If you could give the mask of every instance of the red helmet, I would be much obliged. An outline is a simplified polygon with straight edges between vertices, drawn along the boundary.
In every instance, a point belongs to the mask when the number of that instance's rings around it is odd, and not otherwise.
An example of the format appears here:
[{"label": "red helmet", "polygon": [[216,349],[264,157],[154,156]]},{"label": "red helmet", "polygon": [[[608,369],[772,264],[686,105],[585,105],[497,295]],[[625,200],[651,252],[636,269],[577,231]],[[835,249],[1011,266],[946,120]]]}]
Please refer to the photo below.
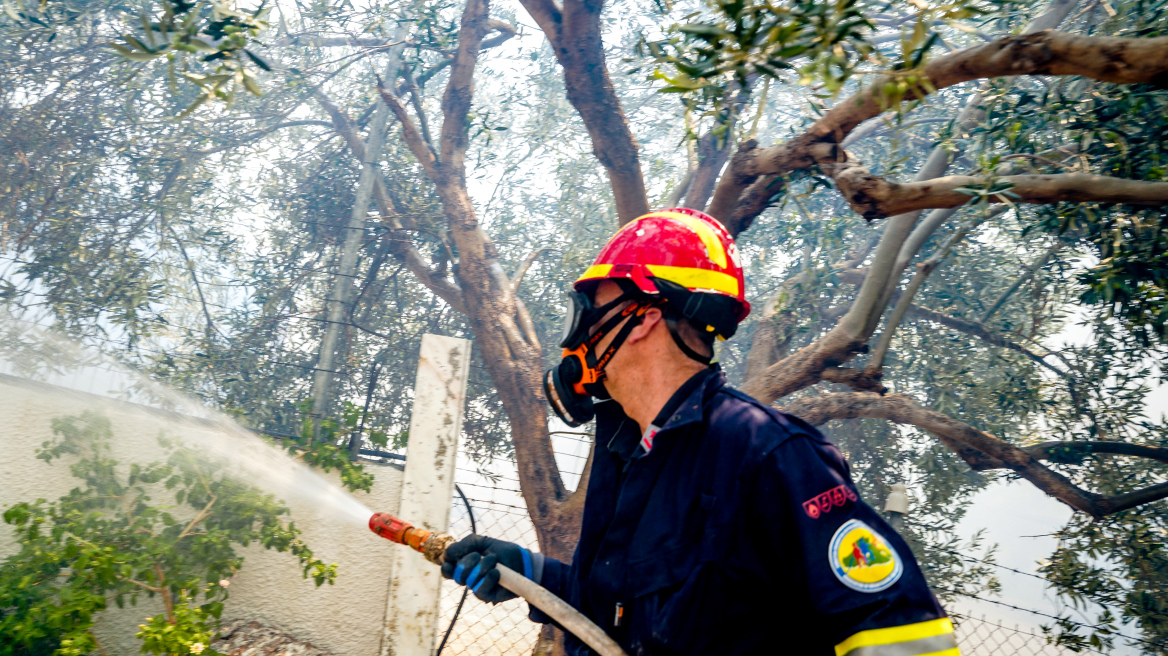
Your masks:
[{"label": "red helmet", "polygon": [[[732,336],[735,326],[750,313],[750,304],[746,301],[743,271],[735,242],[719,221],[699,211],[685,208],[671,208],[650,212],[623,226],[600,251],[594,262],[573,285],[577,291],[602,280],[629,279],[644,293],[664,296],[675,304],[679,300],[673,292],[684,288],[686,295],[699,294],[712,301],[701,315],[710,319],[707,329],[723,338]],[[715,321],[719,312],[709,312],[715,308],[724,308],[730,311],[732,321]],[[682,301],[687,306],[698,307],[690,302]]]}]

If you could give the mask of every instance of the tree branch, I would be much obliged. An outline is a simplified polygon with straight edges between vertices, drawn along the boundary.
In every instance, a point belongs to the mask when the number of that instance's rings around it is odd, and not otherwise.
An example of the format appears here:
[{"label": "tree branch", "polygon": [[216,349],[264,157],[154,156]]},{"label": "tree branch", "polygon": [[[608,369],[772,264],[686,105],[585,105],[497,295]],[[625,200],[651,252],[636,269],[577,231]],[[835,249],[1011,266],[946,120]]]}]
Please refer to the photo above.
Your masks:
[{"label": "tree branch", "polygon": [[484,0],[469,0],[461,18],[458,44],[442,102],[443,123],[441,131],[439,152],[444,176],[453,176],[465,187],[465,154],[469,139],[466,121],[472,103],[474,87],[474,70],[488,26],[488,3]]},{"label": "tree branch", "polygon": [[[319,37],[302,40],[297,34],[282,42],[278,42],[273,45],[285,45],[292,43],[307,45],[315,47],[361,47],[373,49],[385,49],[402,43],[403,41],[383,38],[346,36],[340,37]],[[500,32],[495,36],[482,41],[482,50],[495,47],[516,35],[518,30],[512,25],[500,20],[489,20],[488,25],[489,30]],[[410,47],[417,47],[427,50],[431,50],[446,55],[450,55],[449,51],[420,44],[411,38],[404,43]]]},{"label": "tree branch", "polygon": [[716,184],[719,175],[728,160],[733,149],[729,135],[733,134],[739,117],[748,104],[751,94],[751,88],[758,76],[754,76],[743,85],[735,85],[734,99],[730,104],[731,115],[723,126],[724,130],[719,134],[712,130],[697,140],[696,152],[698,163],[685,200],[685,208],[704,209]]},{"label": "tree branch", "polygon": [[429,177],[433,178],[437,173],[438,158],[425,139],[399,99],[378,79],[378,92],[382,99],[394,114],[402,126],[403,134],[403,139]]},{"label": "tree branch", "polygon": [[569,559],[578,533],[578,515],[564,514],[564,504],[583,495],[569,493],[560,475],[548,435],[546,404],[542,396],[543,358],[531,321],[502,266],[495,246],[481,226],[466,186],[465,155],[469,140],[467,118],[473,98],[473,73],[488,19],[488,0],[468,0],[462,13],[457,48],[442,102],[443,123],[438,141],[440,156],[435,159],[394,93],[381,84],[378,93],[402,120],[404,139],[435,187],[451,237],[460,255],[456,275],[462,294],[468,323],[485,366],[505,410],[515,448],[521,492],[535,527],[542,551],[558,558]]},{"label": "tree branch", "polygon": [[418,120],[422,137],[433,152],[433,145],[427,120],[421,101],[421,92],[412,75],[408,67],[403,67],[402,71],[406,84],[409,88],[411,103]]},{"label": "tree branch", "polygon": [[[844,151],[831,144],[819,144],[809,149],[823,171],[832,177],[840,191],[855,211],[870,220],[927,209],[961,207],[980,195],[992,203],[1013,202],[1047,204],[1059,202],[1092,202],[1155,206],[1168,205],[1168,182],[1139,181],[1080,173],[1037,175],[1013,175],[1001,177],[983,177],[963,175],[948,176],[910,183],[893,183],[873,174]],[[991,185],[998,191],[994,193],[984,192]]]},{"label": "tree branch", "polygon": [[866,367],[866,371],[873,376],[882,377],[884,360],[896,331],[906,315],[916,295],[928,277],[945,259],[953,247],[965,237],[981,221],[968,221],[965,226],[955,232],[940,248],[924,261],[917,265],[917,270],[897,302]]},{"label": "tree branch", "polygon": [[1022,448],[1028,453],[1039,460],[1052,460],[1056,461],[1068,458],[1077,459],[1092,453],[1101,453],[1123,455],[1150,459],[1168,463],[1168,449],[1158,447],[1134,444],[1126,442],[1102,441],[1086,441],[1080,442],[1052,441]]},{"label": "tree branch", "polygon": [[557,250],[549,247],[542,247],[531,252],[523,261],[517,269],[512,279],[511,284],[513,292],[517,292],[529,268],[538,257],[545,252]]},{"label": "tree branch", "polygon": [[211,509],[217,501],[217,497],[211,493],[211,499],[199,512],[181,532],[176,539],[181,539],[189,535],[194,528],[211,514]]},{"label": "tree branch", "polygon": [[594,154],[606,170],[616,203],[619,221],[622,225],[648,212],[649,207],[636,144],[608,73],[602,40],[600,17],[603,2],[599,0],[566,0],[561,11],[552,0],[520,0],[547,37],[564,71],[565,90],[569,100],[581,117],[592,141]]},{"label": "tree branch", "polygon": [[926,97],[931,91],[919,84],[900,97],[891,98],[884,93],[884,85],[898,83],[908,74],[924,75],[935,91],[974,79],[1024,75],[1075,75],[1120,84],[1149,83],[1161,86],[1168,86],[1168,37],[1142,38],[1089,37],[1048,30],[1010,37],[934,59],[920,71],[900,71],[883,75],[864,90],[832,108],[799,137],[771,147],[740,152],[732,162],[732,170],[719,183],[710,211],[715,216],[727,215],[743,190],[761,175],[786,173],[810,166],[815,161],[809,149],[817,143],[838,144],[861,123],[902,103]]},{"label": "tree branch", "polygon": [[1044,357],[1037,354],[1023,346],[1004,337],[981,324],[965,320],[913,304],[909,308],[907,313],[976,337],[992,345],[1013,350],[1022,354],[1041,366],[1064,378],[1070,378],[1070,373],[1062,370],[1045,361]]},{"label": "tree branch", "polygon": [[[462,314],[466,312],[461,290],[441,273],[433,270],[408,239],[395,240],[390,252],[415,275],[419,281],[454,309]],[[318,87],[313,89],[313,96],[330,117],[333,127],[344,139],[352,154],[359,162],[364,160],[364,142],[350,119]],[[383,178],[380,174],[375,178],[374,197],[382,221],[395,230],[403,227],[399,216],[393,207]],[[384,101],[386,95],[380,86],[379,91]]]},{"label": "tree branch", "polygon": [[1140,505],[1168,497],[1168,483],[1162,483],[1124,494],[1107,497],[1080,488],[1069,479],[1041,464],[1035,454],[1046,459],[1056,456],[1060,449],[1080,449],[1103,453],[1121,453],[1165,461],[1163,450],[1135,445],[1115,446],[1110,449],[1098,442],[1087,442],[1091,446],[1079,447],[1077,442],[1047,443],[1024,449],[1007,443],[992,435],[920,405],[910,397],[901,394],[885,395],[863,392],[853,392],[810,396],[792,403],[784,409],[816,426],[831,420],[864,417],[885,419],[898,423],[916,426],[934,435],[976,470],[1010,469],[1049,495],[1097,519]]},{"label": "tree branch", "polygon": [[708,133],[697,140],[697,149],[698,164],[691,179],[684,204],[685,207],[703,209],[716,184],[718,175],[729,158],[732,149],[729,140],[724,138],[719,148],[719,135]]}]

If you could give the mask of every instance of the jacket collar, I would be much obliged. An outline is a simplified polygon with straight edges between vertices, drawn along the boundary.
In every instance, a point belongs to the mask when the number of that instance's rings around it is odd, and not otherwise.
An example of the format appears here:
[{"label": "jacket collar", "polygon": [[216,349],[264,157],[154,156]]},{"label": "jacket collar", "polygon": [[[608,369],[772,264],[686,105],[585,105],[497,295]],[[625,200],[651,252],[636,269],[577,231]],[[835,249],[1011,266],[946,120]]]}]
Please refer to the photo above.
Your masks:
[{"label": "jacket collar", "polygon": [[[647,448],[639,444],[646,437],[641,435],[636,423],[628,417],[619,404],[611,400],[596,403],[597,431],[596,436],[598,444],[603,446],[609,451],[627,461],[641,457],[651,449],[651,441]],[[705,399],[715,391],[725,385],[725,374],[716,368],[712,368],[698,386],[693,389],[677,407],[664,426],[655,427],[650,438],[663,431],[669,431],[691,424],[702,421],[704,416],[703,407]]]},{"label": "jacket collar", "polygon": [[660,431],[671,430],[690,424],[702,421],[704,416],[703,406],[708,395],[725,385],[725,374],[716,366],[707,373],[702,381],[678,406],[670,418],[660,427]]}]

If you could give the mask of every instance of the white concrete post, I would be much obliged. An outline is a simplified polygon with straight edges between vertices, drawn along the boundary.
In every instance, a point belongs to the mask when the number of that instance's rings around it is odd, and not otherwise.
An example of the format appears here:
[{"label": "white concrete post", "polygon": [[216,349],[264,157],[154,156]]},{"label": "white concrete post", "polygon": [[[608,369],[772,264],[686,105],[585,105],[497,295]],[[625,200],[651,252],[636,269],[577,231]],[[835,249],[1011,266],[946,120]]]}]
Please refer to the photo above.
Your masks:
[{"label": "white concrete post", "polygon": [[[462,339],[426,334],[422,340],[413,404],[405,469],[398,517],[426,530],[447,531],[453,490],[455,458],[463,420],[472,342]],[[435,647],[441,579],[440,570],[412,549],[397,547],[392,550],[390,586],[381,651],[382,656],[430,656]]]}]

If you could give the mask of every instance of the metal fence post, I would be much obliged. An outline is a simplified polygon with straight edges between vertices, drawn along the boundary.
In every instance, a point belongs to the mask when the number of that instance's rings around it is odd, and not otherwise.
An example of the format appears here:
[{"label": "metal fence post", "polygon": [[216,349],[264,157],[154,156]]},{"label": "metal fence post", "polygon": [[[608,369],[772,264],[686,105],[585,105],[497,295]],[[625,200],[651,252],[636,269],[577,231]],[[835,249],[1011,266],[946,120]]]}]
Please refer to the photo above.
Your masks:
[{"label": "metal fence post", "polygon": [[[430,530],[446,532],[454,482],[455,458],[463,420],[471,349],[471,341],[427,334],[422,339],[411,420],[399,515],[415,525]],[[392,550],[391,577],[381,650],[382,656],[430,656],[434,648],[441,578],[439,570],[411,549],[397,548]]]}]

